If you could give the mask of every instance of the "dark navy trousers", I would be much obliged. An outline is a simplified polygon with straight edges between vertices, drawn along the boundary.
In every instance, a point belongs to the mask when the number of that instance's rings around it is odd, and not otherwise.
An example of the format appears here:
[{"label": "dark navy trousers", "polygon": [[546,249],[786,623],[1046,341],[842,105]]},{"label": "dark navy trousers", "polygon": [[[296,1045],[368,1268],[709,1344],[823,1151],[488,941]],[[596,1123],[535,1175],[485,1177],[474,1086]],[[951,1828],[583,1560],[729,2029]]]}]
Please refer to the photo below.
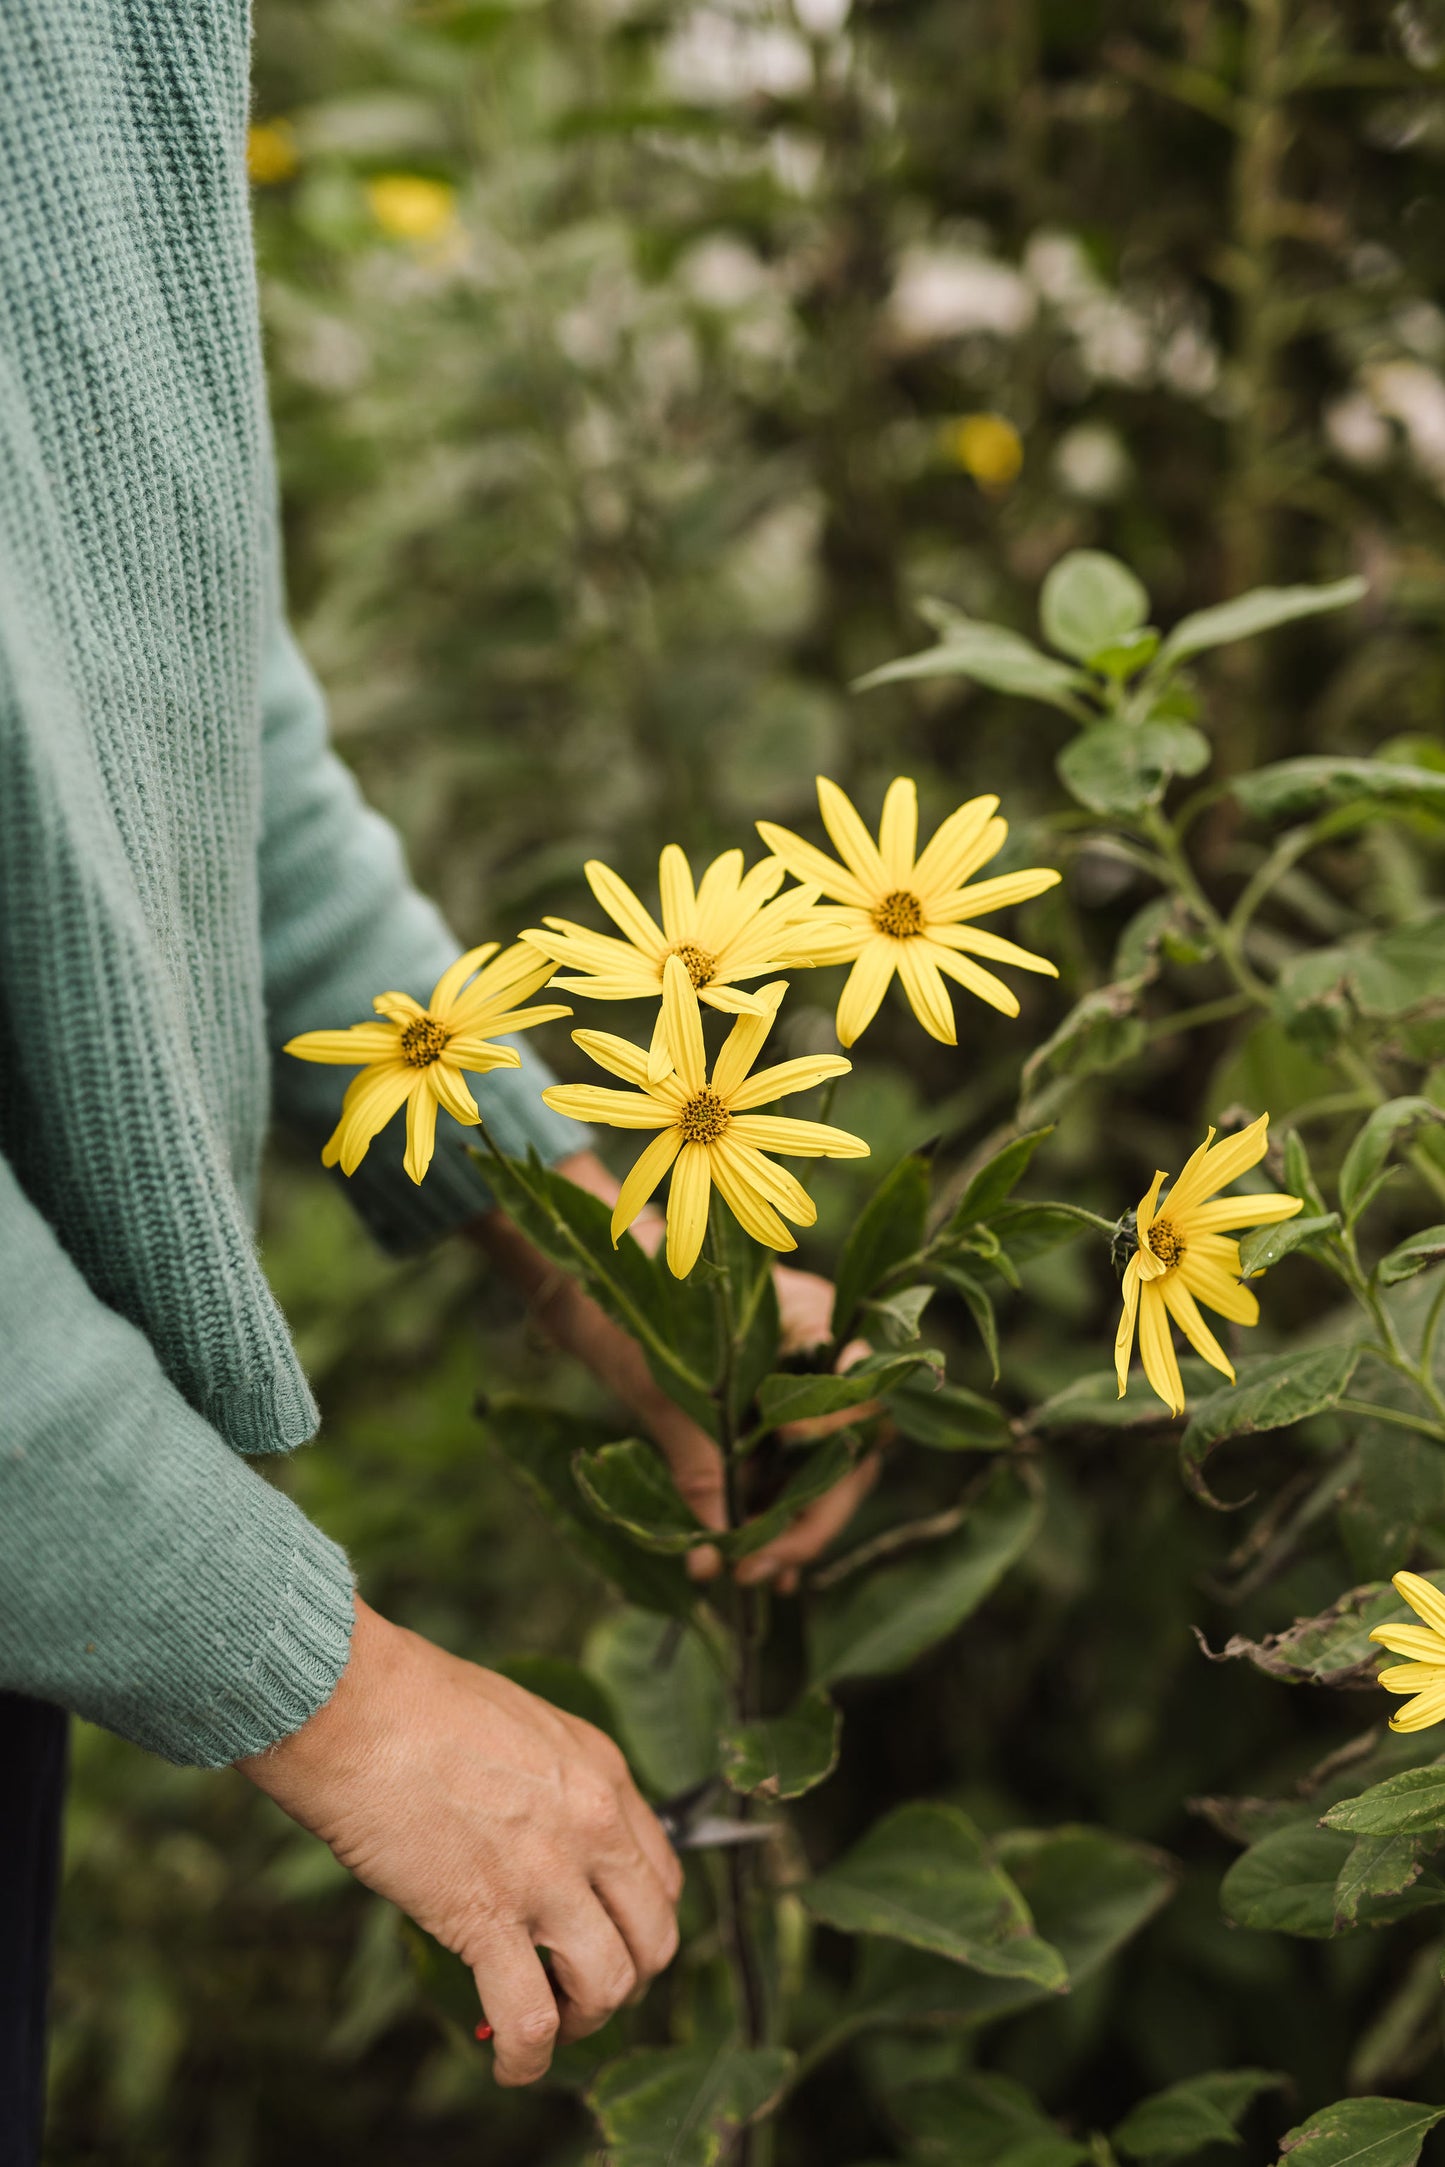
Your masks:
[{"label": "dark navy trousers", "polygon": [[61,1709],[0,1691],[0,2167],[40,2167],[45,2071],[45,2037],[52,1937],[58,1881],[67,1748],[67,1717]]}]

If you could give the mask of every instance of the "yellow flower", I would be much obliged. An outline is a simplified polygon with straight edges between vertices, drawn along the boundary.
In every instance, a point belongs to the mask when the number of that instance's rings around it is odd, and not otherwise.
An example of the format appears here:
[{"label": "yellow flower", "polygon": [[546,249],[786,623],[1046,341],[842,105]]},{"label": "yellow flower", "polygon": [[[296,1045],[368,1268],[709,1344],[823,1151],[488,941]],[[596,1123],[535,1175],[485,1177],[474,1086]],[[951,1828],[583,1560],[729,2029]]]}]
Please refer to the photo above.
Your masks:
[{"label": "yellow flower", "polygon": [[293,127],[289,121],[281,120],[251,124],[247,137],[247,171],[252,183],[259,186],[278,185],[291,178],[300,166]]},{"label": "yellow flower", "polygon": [[669,956],[663,972],[663,1019],[670,1069],[661,1082],[651,1081],[648,1057],[640,1048],[614,1035],[580,1029],[572,1036],[599,1065],[635,1088],[628,1091],[581,1085],[552,1086],[543,1092],[545,1104],[582,1121],[659,1132],[639,1157],[621,1187],[611,1220],[615,1245],[671,1168],[667,1214],[667,1261],[675,1277],[685,1277],[698,1258],[704,1238],[713,1186],[753,1240],[779,1251],[797,1246],[780,1213],[800,1226],[814,1224],[817,1208],[795,1177],[764,1154],[774,1152],[807,1157],[861,1157],[870,1154],[867,1142],[843,1130],[815,1122],[758,1114],[752,1110],[848,1071],[851,1064],[837,1056],[801,1057],[751,1074],[786,988],[784,981],[768,985],[757,996],[761,1013],[740,1014],[708,1076],[698,996],[682,960]]},{"label": "yellow flower", "polygon": [[1425,1625],[1383,1625],[1372,1630],[1369,1637],[1392,1651],[1412,1658],[1405,1664],[1380,1671],[1377,1682],[1391,1693],[1415,1696],[1390,1719],[1390,1728],[1399,1733],[1424,1729],[1445,1719],[1445,1596],[1428,1579],[1403,1571],[1394,1575],[1392,1584],[1407,1604],[1425,1621]]},{"label": "yellow flower", "polygon": [[399,173],[378,175],[366,184],[366,198],[377,225],[392,239],[423,243],[435,241],[449,233],[456,223],[456,193],[450,184],[423,176]]},{"label": "yellow flower", "polygon": [[946,424],[942,432],[942,446],[946,457],[976,480],[984,491],[1003,492],[1016,480],[1023,463],[1023,445],[1017,430],[1007,419],[990,411],[964,415]]},{"label": "yellow flower", "polygon": [[1059,882],[1058,871],[1036,867],[967,886],[974,873],[997,854],[1008,834],[994,795],[972,799],[945,820],[921,854],[917,854],[917,797],[913,781],[899,777],[888,788],[876,845],[848,797],[832,781],[817,779],[823,822],[844,863],[835,862],[788,830],[759,821],[762,839],[797,879],[813,884],[843,907],[831,913],[836,930],[817,934],[816,962],[854,962],[837,1009],[837,1034],[844,1047],[853,1044],[873,1018],[896,970],[914,1013],[931,1036],[949,1045],[958,1043],[952,1003],[943,978],[951,978],[1004,1014],[1017,1016],[1020,1003],[1003,981],[970,959],[977,956],[1057,977],[1055,964],[967,922],[1037,895]]},{"label": "yellow flower", "polygon": [[463,1124],[476,1125],[481,1119],[462,1072],[483,1073],[496,1068],[521,1066],[516,1049],[492,1042],[503,1034],[523,1030],[573,1012],[566,1006],[517,1007],[550,978],[552,966],[520,942],[499,955],[495,941],[468,951],[441,976],[426,1009],[406,993],[387,992],[372,1003],[384,1021],[304,1034],[289,1041],[283,1050],[303,1060],[336,1065],[364,1064],[346,1091],[340,1122],[323,1150],[323,1163],[353,1175],[373,1139],[404,1103],[407,1108],[406,1172],[419,1185],[432,1161],[438,1105]]},{"label": "yellow flower", "polygon": [[1233,1382],[1235,1371],[1199,1312],[1199,1301],[1234,1323],[1253,1326],[1260,1312],[1254,1294],[1240,1282],[1239,1244],[1225,1232],[1287,1220],[1302,1210],[1301,1199],[1279,1192],[1218,1198],[1217,1193],[1258,1163],[1266,1150],[1267,1114],[1215,1147],[1212,1127],[1159,1207],[1159,1189],[1168,1176],[1160,1170],[1137,1208],[1137,1247],[1123,1278],[1123,1313],[1114,1345],[1119,1397],[1124,1397],[1137,1319],[1141,1355],[1147,1380],[1174,1415],[1184,1412],[1185,1400],[1170,1328],[1171,1317],[1198,1354]]},{"label": "yellow flower", "polygon": [[[557,964],[582,975],[557,979],[557,989],[609,1000],[659,996],[669,956],[680,958],[699,997],[708,1006],[727,1013],[772,1014],[759,995],[740,990],[738,981],[814,960],[809,952],[819,939],[816,887],[776,896],[787,871],[778,859],[763,859],[744,876],[741,850],[726,852],[709,866],[695,889],[687,856],[675,845],[666,846],[659,861],[661,928],[627,884],[601,862],[589,860],[584,871],[594,896],[625,937],[604,935],[556,917],[520,936]],[[672,1065],[661,1011],[648,1060],[648,1082],[659,1083]]]}]

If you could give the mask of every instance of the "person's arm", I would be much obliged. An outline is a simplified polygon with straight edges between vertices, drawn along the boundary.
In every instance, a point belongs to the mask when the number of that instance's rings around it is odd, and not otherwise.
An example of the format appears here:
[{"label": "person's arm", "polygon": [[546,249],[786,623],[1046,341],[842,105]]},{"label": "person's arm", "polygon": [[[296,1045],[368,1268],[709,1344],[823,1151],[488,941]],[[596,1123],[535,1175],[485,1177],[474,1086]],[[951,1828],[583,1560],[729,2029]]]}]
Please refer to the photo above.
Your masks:
[{"label": "person's arm", "polygon": [[352,1618],[352,1575],[345,1555],[284,1496],[245,1463],[169,1382],[145,1336],[97,1298],[4,1161],[0,1164],[0,1686],[59,1704],[177,1762],[216,1766],[255,1751],[301,1725],[330,1695],[346,1663]]}]

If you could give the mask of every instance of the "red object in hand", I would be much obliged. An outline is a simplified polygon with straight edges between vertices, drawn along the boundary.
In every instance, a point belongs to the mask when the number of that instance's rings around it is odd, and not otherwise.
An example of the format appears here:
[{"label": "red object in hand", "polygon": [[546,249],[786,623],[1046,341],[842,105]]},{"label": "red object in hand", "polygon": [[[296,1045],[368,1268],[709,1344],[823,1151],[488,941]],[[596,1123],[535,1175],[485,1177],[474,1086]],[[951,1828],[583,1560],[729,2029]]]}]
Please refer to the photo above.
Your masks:
[{"label": "red object in hand", "polygon": [[475,2037],[479,2042],[486,2043],[494,2037],[494,2027],[483,2020],[475,2028]]}]

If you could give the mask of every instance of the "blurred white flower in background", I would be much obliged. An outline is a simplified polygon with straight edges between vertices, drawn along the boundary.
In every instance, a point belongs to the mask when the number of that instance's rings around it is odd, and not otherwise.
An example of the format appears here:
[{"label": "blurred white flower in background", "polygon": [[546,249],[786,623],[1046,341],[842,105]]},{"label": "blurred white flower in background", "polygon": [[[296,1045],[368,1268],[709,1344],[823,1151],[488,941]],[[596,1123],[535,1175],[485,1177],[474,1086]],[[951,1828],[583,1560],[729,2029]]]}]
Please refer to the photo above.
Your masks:
[{"label": "blurred white flower in background", "polygon": [[1033,321],[1038,303],[1027,281],[1017,270],[972,248],[917,244],[904,251],[888,306],[889,326],[896,344],[906,348],[920,347],[968,333],[989,332],[1004,338],[1018,337]]},{"label": "blurred white flower in background", "polygon": [[667,88],[677,97],[699,103],[724,104],[751,96],[798,98],[812,85],[812,59],[806,42],[797,32],[777,23],[746,21],[711,7],[693,9],[672,32],[661,49],[660,66]]},{"label": "blurred white flower in background", "polygon": [[1056,481],[1067,494],[1084,501],[1100,503],[1114,500],[1123,494],[1132,475],[1132,463],[1118,432],[1102,421],[1083,421],[1064,433],[1054,447],[1052,463]]},{"label": "blurred white flower in background", "polygon": [[1420,361],[1399,359],[1369,364],[1361,373],[1363,385],[1379,412],[1400,424],[1416,463],[1438,488],[1445,489],[1445,380]]},{"label": "blurred white flower in background", "polygon": [[1356,389],[1329,404],[1324,410],[1323,425],[1327,441],[1336,454],[1350,464],[1367,470],[1379,468],[1388,461],[1395,440],[1390,425],[1368,394],[1363,389]]}]

